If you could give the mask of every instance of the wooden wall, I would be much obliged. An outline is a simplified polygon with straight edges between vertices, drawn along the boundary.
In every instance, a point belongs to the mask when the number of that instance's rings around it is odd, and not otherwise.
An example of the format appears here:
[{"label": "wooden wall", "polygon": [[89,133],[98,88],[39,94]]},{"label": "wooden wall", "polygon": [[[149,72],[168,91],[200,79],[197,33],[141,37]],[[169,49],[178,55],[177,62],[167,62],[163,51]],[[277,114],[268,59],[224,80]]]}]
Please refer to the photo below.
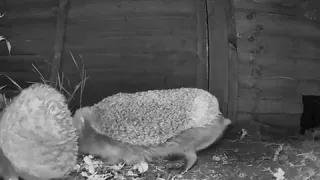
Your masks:
[{"label": "wooden wall", "polygon": [[11,81],[7,77],[3,75],[4,73],[17,82],[22,88],[29,86],[30,82],[40,81],[40,76],[32,71],[33,69],[33,63],[43,75],[46,79],[49,76],[48,65],[45,61],[50,62],[53,49],[54,36],[51,35],[55,32],[56,17],[54,10],[57,4],[56,2],[49,0],[31,0],[25,1],[15,0],[11,0],[5,2],[1,1],[0,13],[5,13],[3,18],[0,18],[0,36],[4,36],[11,44],[12,48],[10,57],[9,55],[5,41],[0,42],[0,86],[7,85],[4,91],[10,97],[17,93],[17,89]]},{"label": "wooden wall", "polygon": [[316,10],[320,7],[316,1],[282,0],[264,0],[260,1],[248,0],[233,0],[235,8],[235,15],[237,27],[238,39],[239,71],[239,83],[238,116],[238,121],[250,121],[254,120],[269,124],[273,124],[283,126],[299,126],[299,120],[302,109],[302,94],[311,95],[320,95],[320,71],[318,70],[320,66],[320,36],[319,15]]},{"label": "wooden wall", "polygon": [[204,1],[184,0],[138,0],[134,1],[100,0],[83,1],[75,0],[71,2],[68,22],[63,66],[63,70],[73,83],[80,80],[79,73],[70,56],[69,51],[73,53],[80,67],[83,63],[89,76],[83,96],[83,105],[90,105],[107,96],[120,92],[133,92],[152,89],[160,89],[184,87],[194,87],[207,88],[207,64],[205,10]]}]

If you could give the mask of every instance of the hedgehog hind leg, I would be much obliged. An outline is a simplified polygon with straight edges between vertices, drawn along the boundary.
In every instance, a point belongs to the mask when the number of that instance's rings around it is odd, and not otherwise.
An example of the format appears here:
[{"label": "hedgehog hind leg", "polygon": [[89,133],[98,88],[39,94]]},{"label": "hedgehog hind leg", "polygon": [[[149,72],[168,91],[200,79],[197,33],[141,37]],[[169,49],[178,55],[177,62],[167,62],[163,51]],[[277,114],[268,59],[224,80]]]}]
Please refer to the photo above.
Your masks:
[{"label": "hedgehog hind leg", "polygon": [[167,169],[170,171],[177,171],[179,175],[180,174],[183,174],[190,170],[196,163],[198,158],[195,150],[193,151],[191,151],[185,152],[185,157],[183,165],[178,167],[171,167]]}]

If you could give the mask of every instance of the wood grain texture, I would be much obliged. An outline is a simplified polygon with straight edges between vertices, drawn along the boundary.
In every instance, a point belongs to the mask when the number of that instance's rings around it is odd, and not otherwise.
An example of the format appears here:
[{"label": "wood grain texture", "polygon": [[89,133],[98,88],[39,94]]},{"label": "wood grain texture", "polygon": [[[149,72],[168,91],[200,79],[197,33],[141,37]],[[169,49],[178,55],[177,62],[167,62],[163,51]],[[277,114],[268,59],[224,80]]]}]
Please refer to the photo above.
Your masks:
[{"label": "wood grain texture", "polygon": [[300,121],[300,114],[263,114],[245,113],[238,113],[238,121],[241,122],[249,122],[256,121],[265,124],[271,125],[275,127],[299,127]]},{"label": "wood grain texture", "polygon": [[253,0],[233,0],[234,4],[234,5],[237,9],[238,10],[254,12],[260,12],[274,14],[279,14],[293,16],[302,16],[303,14],[303,9],[301,8],[302,4],[301,0],[261,0],[257,2]]},{"label": "wood grain texture", "polygon": [[[153,73],[166,74],[170,73],[175,74],[195,74],[197,62],[199,61],[199,57],[196,53],[186,52],[173,51],[171,52],[164,52],[152,53],[144,55],[138,55],[106,54],[81,54],[82,59],[83,63],[79,60],[78,64],[80,66],[84,65],[88,71],[104,72],[104,71],[108,74],[112,75],[112,73],[125,74],[129,76],[132,72],[132,75],[138,74],[142,74],[146,75],[149,73]],[[69,57],[65,62],[65,66],[64,70],[69,74],[78,74],[77,68]],[[76,60],[80,57],[75,56]]]},{"label": "wood grain texture", "polygon": [[246,13],[242,11],[236,11],[235,14],[237,25],[237,30],[240,37],[247,37],[253,34],[263,34],[283,36],[288,36],[303,37],[309,39],[319,39],[320,35],[320,30],[319,25],[315,22],[310,20],[304,20],[293,17],[280,15],[276,15],[264,13],[256,13],[252,19],[247,19]]},{"label": "wood grain texture", "polygon": [[270,114],[274,113],[279,114],[280,113],[289,114],[301,114],[302,112],[302,104],[299,102],[294,102],[282,100],[271,100],[251,99],[239,98],[238,101],[238,112],[253,113],[262,113],[266,114],[270,113]]},{"label": "wood grain texture", "polygon": [[195,26],[197,19],[193,13],[189,15],[173,17],[155,16],[129,17],[125,18],[121,16],[117,18],[109,18],[104,16],[100,16],[93,18],[82,16],[75,18],[70,18],[68,21],[68,36],[74,36],[78,34],[85,34],[89,37],[93,37],[98,36],[102,38],[108,38],[127,36],[125,37],[144,36],[163,36],[167,35],[176,36],[197,36],[197,26]]},{"label": "wood grain texture", "polygon": [[240,97],[256,99],[272,99],[296,101],[300,101],[301,95],[320,95],[320,80],[299,80],[299,81],[291,79],[271,77],[265,78],[259,78],[251,76],[240,76],[239,87],[240,85],[239,96]]},{"label": "wood grain texture", "polygon": [[280,36],[264,35],[253,35],[246,38],[238,38],[239,51],[239,55],[240,61],[253,63],[261,65],[266,65],[275,64],[283,62],[289,62],[294,63],[298,61],[309,61],[316,62],[320,54],[320,42],[315,39],[305,39],[301,37]]},{"label": "wood grain texture", "polygon": [[47,69],[47,64],[45,61],[46,58],[42,56],[38,55],[39,56],[30,56],[24,55],[26,56],[0,56],[0,61],[1,65],[0,68],[0,72],[22,72],[20,73],[28,72],[32,72],[33,68],[32,63],[42,74],[43,72],[44,76]]},{"label": "wood grain texture", "polygon": [[253,88],[261,90],[274,90],[278,89],[285,92],[289,90],[294,90],[297,88],[298,82],[297,80],[288,78],[274,77],[260,77],[241,75],[239,77],[239,86],[242,88]]},{"label": "wood grain texture", "polygon": [[284,62],[279,62],[278,64],[268,65],[262,65],[248,64],[240,63],[239,66],[239,73],[245,75],[255,76],[260,77],[285,77],[300,80],[320,80],[320,71],[319,73],[320,62],[304,61],[297,61],[296,63]]},{"label": "wood grain texture", "polygon": [[170,51],[178,50],[185,51],[191,51],[196,52],[197,44],[197,37],[186,37],[166,36],[134,37],[124,37],[120,38],[116,37],[112,38],[104,38],[92,37],[76,38],[75,36],[72,41],[69,35],[68,40],[66,46],[72,51],[81,53],[104,54],[104,53],[109,54],[113,53],[118,54],[128,54],[147,53],[161,51],[159,50]]},{"label": "wood grain texture", "polygon": [[272,89],[263,89],[261,90],[253,88],[240,88],[239,91],[239,97],[241,98],[248,99],[267,100],[280,100],[292,102],[301,102],[302,95],[301,94],[297,89],[285,90],[280,88]]},{"label": "wood grain texture", "polygon": [[124,0],[120,1],[116,0],[110,0],[106,1],[102,0],[82,1],[75,0],[71,1],[72,8],[70,12],[69,17],[73,18],[74,17],[84,16],[89,17],[116,17],[123,16],[130,17],[137,16],[164,15],[173,16],[177,15],[194,13],[196,11],[196,7],[194,5],[192,0],[177,0],[173,1],[169,0],[155,0],[151,1],[147,0],[137,0],[133,1],[129,0]]},{"label": "wood grain texture", "polygon": [[[54,16],[54,11],[59,5],[59,1],[46,0],[40,1],[42,0],[26,0],[28,1],[20,0],[11,0],[6,2],[6,6],[7,12],[6,17],[10,18],[11,19],[20,19],[38,17],[50,17]],[[24,22],[27,23],[29,22]]]},{"label": "wood grain texture", "polygon": [[12,47],[11,54],[14,55],[35,55],[39,54],[44,55],[48,55],[52,52],[52,48],[54,40],[54,36],[50,36],[55,32],[55,24],[54,17],[45,18],[41,17],[33,18],[22,17],[19,19],[11,19],[5,16],[5,17],[1,19],[0,28],[1,35],[5,36],[10,42]]},{"label": "wood grain texture", "polygon": [[301,94],[306,95],[315,95],[320,96],[320,80],[307,80],[303,81],[299,81],[298,88],[299,92],[301,92]]}]

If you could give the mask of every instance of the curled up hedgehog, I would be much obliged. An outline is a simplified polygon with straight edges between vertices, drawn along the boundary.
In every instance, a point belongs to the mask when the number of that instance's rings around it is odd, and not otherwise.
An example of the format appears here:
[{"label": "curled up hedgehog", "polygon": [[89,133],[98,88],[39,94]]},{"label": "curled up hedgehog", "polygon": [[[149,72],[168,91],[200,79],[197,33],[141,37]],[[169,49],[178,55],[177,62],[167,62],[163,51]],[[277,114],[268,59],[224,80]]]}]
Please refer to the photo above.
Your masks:
[{"label": "curled up hedgehog", "polygon": [[1,116],[0,127],[0,175],[6,180],[16,180],[20,177],[26,180],[48,180],[52,178],[60,178],[67,174],[76,164],[78,149],[77,140],[78,136],[76,130],[73,124],[71,113],[68,109],[65,98],[62,94],[50,86],[44,84],[36,83],[21,91],[4,109]]},{"label": "curled up hedgehog", "polygon": [[231,120],[223,117],[219,109],[219,104],[217,98],[205,90],[194,88],[179,88],[181,89],[159,90],[155,90],[133,93],[119,93],[106,98],[91,107],[84,107],[77,110],[74,116],[74,122],[79,132],[79,152],[89,154],[100,157],[107,163],[112,164],[123,161],[130,165],[155,158],[172,156],[181,156],[185,157],[185,163],[180,169],[179,173],[183,174],[189,170],[196,162],[197,158],[196,152],[206,148],[218,140],[223,134],[226,128],[231,124]]}]

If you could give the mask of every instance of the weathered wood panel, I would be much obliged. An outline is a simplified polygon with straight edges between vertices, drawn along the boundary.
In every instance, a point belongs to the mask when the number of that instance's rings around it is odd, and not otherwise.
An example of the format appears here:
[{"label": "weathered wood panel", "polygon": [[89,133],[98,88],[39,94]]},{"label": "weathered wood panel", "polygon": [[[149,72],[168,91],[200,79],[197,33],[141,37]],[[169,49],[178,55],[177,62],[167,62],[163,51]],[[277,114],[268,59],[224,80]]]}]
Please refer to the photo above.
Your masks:
[{"label": "weathered wood panel", "polygon": [[239,68],[239,73],[241,74],[262,77],[285,77],[302,80],[320,80],[320,73],[319,69],[320,65],[320,60],[319,62],[311,61],[297,61],[296,63],[286,62],[279,62],[278,64],[268,65],[264,65],[248,64],[240,63]]},{"label": "weathered wood panel", "polygon": [[263,34],[283,36],[288,36],[303,37],[307,39],[319,39],[320,35],[319,25],[313,21],[301,20],[294,17],[262,13],[256,13],[254,17],[247,17],[245,12],[241,11],[235,11],[235,15],[237,23],[237,29],[239,36],[243,37],[247,37],[253,34]]},{"label": "weathered wood panel", "polygon": [[51,17],[54,15],[55,9],[59,5],[59,1],[45,0],[30,0],[26,1],[16,0],[11,0],[5,2],[6,7],[5,8],[7,12],[6,16],[10,18],[15,18],[19,19],[24,18],[41,17],[45,18],[46,17]]},{"label": "weathered wood panel", "polygon": [[253,0],[234,0],[234,5],[237,9],[239,11],[260,12],[274,14],[280,14],[292,16],[303,16],[304,10],[301,8],[302,4],[301,0],[259,0],[259,2],[257,2]]},{"label": "weathered wood panel", "polygon": [[75,35],[72,39],[71,35],[68,34],[67,47],[72,51],[83,53],[94,53],[99,54],[103,53],[112,54],[123,54],[146,53],[150,53],[161,50],[167,51],[176,50],[181,50],[196,51],[197,45],[197,38],[187,37],[189,38],[172,36],[136,37],[123,37],[105,38],[94,36],[96,37],[90,37],[77,38]]},{"label": "weathered wood panel", "polygon": [[320,80],[308,80],[304,81],[299,81],[298,89],[301,94],[308,95],[315,95],[320,96]]},{"label": "weathered wood panel", "polygon": [[[9,6],[7,10],[7,15],[1,18],[0,25],[0,34],[6,37],[10,42],[12,46],[12,52],[11,50],[12,55],[35,55],[39,54],[44,55],[48,55],[52,52],[52,48],[54,40],[54,36],[51,35],[55,32],[55,23],[56,19],[54,14],[44,17],[40,15],[28,16],[24,16],[23,13],[18,17],[13,18],[11,14],[13,10]],[[28,9],[26,5],[25,9]]]},{"label": "weathered wood panel", "polygon": [[98,17],[94,19],[91,19],[87,17],[72,18],[68,20],[68,31],[71,33],[84,34],[85,32],[88,37],[93,37],[98,35],[100,37],[110,38],[117,37],[126,36],[130,37],[135,36],[163,36],[167,35],[176,36],[197,36],[197,27],[195,26],[196,20],[194,15],[187,15],[189,16],[167,17],[140,17],[116,18]]},{"label": "weathered wood panel", "polygon": [[292,126],[290,127],[295,127],[299,126],[300,122],[300,114],[261,114],[243,113],[238,113],[238,120],[241,122],[246,122],[257,121],[264,124],[268,124],[277,127],[287,127]]},{"label": "weathered wood panel", "polygon": [[279,88],[279,89],[266,90],[262,89],[262,90],[250,88],[242,88],[240,89],[239,90],[239,97],[246,99],[250,99],[269,100],[283,100],[300,103],[302,102],[302,97],[301,93],[296,90],[285,91]]},{"label": "weathered wood panel", "polygon": [[285,92],[290,92],[290,90],[296,90],[298,83],[298,81],[294,79],[277,77],[257,77],[245,75],[240,75],[239,78],[239,86],[242,88],[253,88],[261,90],[277,90]]},{"label": "weathered wood panel", "polygon": [[239,98],[238,102],[238,112],[253,113],[262,113],[266,114],[270,113],[270,114],[274,113],[279,114],[301,114],[302,112],[302,104],[299,102],[294,102],[282,100],[283,99],[277,100],[271,100],[255,99],[251,99]]},{"label": "weathered wood panel", "polygon": [[117,17],[117,18],[125,16],[126,17],[140,16],[161,15],[173,16],[177,15],[194,13],[196,11],[196,7],[191,1],[179,0],[155,0],[151,1],[147,0],[137,0],[133,1],[129,0],[121,0],[123,1],[113,0],[104,1],[98,0],[84,1],[72,0],[72,8],[69,15],[70,18],[77,17],[83,17],[83,16],[96,18],[101,17]]},{"label": "weathered wood panel", "polygon": [[249,2],[256,3],[256,6],[269,4],[270,5],[284,5],[288,6],[295,5],[301,3],[301,0],[257,0],[259,1],[255,0],[234,0],[235,3],[240,2]]},{"label": "weathered wood panel", "polygon": [[297,0],[296,1],[280,0],[263,0],[258,2],[251,0],[234,0],[234,4],[236,9],[235,16],[237,24],[238,38],[239,70],[239,90],[238,117],[240,121],[258,121],[267,124],[286,126],[299,126],[300,116],[302,112],[302,94],[320,94],[319,80],[320,76],[318,69],[320,65],[319,57],[320,53],[320,27],[315,19],[317,13],[313,10],[317,8],[305,2]]},{"label": "weathered wood panel", "polygon": [[[146,75],[149,73],[168,74],[168,73],[177,74],[196,74],[196,69],[195,67],[199,58],[197,54],[193,53],[169,52],[159,52],[157,55],[157,53],[146,55],[127,55],[95,54],[81,54],[83,64],[80,62],[78,62],[80,66],[84,65],[88,71],[98,71],[105,72],[111,75],[114,73],[123,74],[130,76],[139,74]],[[67,66],[71,68],[69,74],[78,74],[76,67],[72,61],[68,61]]]},{"label": "weathered wood panel", "polygon": [[264,65],[277,64],[283,62],[288,62],[294,63],[297,61],[307,61],[318,62],[317,60],[320,55],[320,41],[313,39],[306,39],[294,37],[284,36],[271,36],[265,35],[253,36],[255,35],[244,38],[238,38],[239,52],[239,57],[241,61],[255,63],[255,64]]},{"label": "weathered wood panel", "polygon": [[0,56],[0,72],[22,72],[20,73],[27,72],[32,72],[33,68],[32,63],[40,72],[45,74],[45,73],[47,70],[47,64],[44,59],[44,57],[37,55],[39,56]]},{"label": "weathered wood panel", "polygon": [[[82,66],[81,60],[86,69],[89,77],[87,82],[83,101],[83,105],[92,104],[107,96],[120,92],[133,92],[154,89],[186,87],[184,86],[206,88],[207,66],[207,48],[205,21],[205,11],[200,9],[205,7],[202,1],[183,0],[167,1],[160,0],[150,1],[143,0],[133,1],[112,1],[95,0],[93,1],[72,1],[69,16],[63,68],[64,73],[73,83],[80,80],[79,73],[67,51],[71,51],[75,56],[80,67]],[[91,89],[97,84],[99,88]],[[82,60],[78,57],[81,56]]]}]

